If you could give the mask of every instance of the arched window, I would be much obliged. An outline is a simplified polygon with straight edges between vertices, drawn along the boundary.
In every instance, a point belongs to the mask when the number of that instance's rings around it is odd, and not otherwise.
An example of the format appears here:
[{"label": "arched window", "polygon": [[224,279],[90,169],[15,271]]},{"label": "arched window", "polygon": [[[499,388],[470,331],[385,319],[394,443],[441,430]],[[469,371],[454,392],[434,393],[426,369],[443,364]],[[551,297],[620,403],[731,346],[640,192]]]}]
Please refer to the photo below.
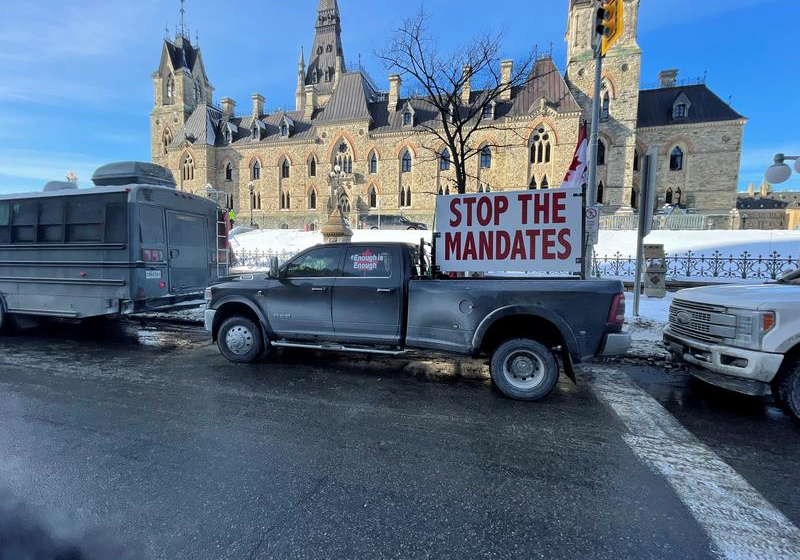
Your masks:
[{"label": "arched window", "polygon": [[376,188],[373,186],[371,187],[370,187],[368,195],[370,208],[377,208],[377,192]]},{"label": "arched window", "polygon": [[530,163],[537,164],[550,163],[552,155],[551,141],[549,133],[546,131],[544,127],[541,127],[536,130],[531,138],[530,153]]},{"label": "arched window", "polygon": [[633,171],[635,172],[639,172],[640,170],[640,157],[641,157],[638,151],[635,151],[634,154],[633,167]]},{"label": "arched window", "polygon": [[401,188],[400,193],[400,207],[410,207],[412,204],[412,192],[410,188]]},{"label": "arched window", "polygon": [[412,168],[412,160],[411,155],[409,150],[405,150],[401,158],[401,173],[407,173],[411,172]]},{"label": "arched window", "polygon": [[289,128],[288,126],[285,122],[280,125],[280,136],[283,138],[288,138],[289,134]]},{"label": "arched window", "polygon": [[529,185],[529,189],[532,190],[536,190],[537,188],[537,184],[535,176],[533,177],[532,177]]},{"label": "arched window", "polygon": [[610,115],[610,97],[608,92],[606,91],[603,96],[602,99],[601,118],[605,120],[609,119]]},{"label": "arched window", "polygon": [[412,192],[410,187],[406,189],[406,206],[411,208],[412,204]]},{"label": "arched window", "polygon": [[259,193],[255,193],[251,194],[251,206],[253,210],[261,210],[262,205],[261,194]]},{"label": "arched window", "polygon": [[606,148],[605,144],[602,140],[598,140],[597,151],[597,165],[606,165]]},{"label": "arched window", "polygon": [[308,171],[309,177],[316,177],[317,171],[317,165],[316,158],[312,156],[312,157],[309,162],[309,167]]},{"label": "arched window", "polygon": [[194,83],[194,99],[195,103],[199,103],[202,99],[202,90],[200,84],[200,82],[196,80]]},{"label": "arched window", "polygon": [[483,183],[479,183],[478,191],[476,192],[481,193],[485,192],[484,191],[484,187]]},{"label": "arched window", "polygon": [[175,92],[176,94],[174,77],[171,73],[167,78],[166,82],[165,91],[165,104],[174,104]]},{"label": "arched window", "polygon": [[341,213],[346,216],[350,213],[351,209],[351,205],[348,197],[345,193],[339,200],[338,207]]},{"label": "arched window", "polygon": [[284,158],[281,167],[281,178],[286,179],[290,177],[290,165],[288,159]]},{"label": "arched window", "polygon": [[681,188],[677,188],[675,192],[675,204],[677,205],[681,205],[682,201],[682,192]]},{"label": "arched window", "polygon": [[162,138],[163,154],[167,155],[169,145],[172,143],[173,139],[171,131],[167,128],[164,132]]},{"label": "arched window", "polygon": [[635,209],[638,208],[638,191],[635,187],[631,191],[630,203],[631,207]]},{"label": "arched window", "polygon": [[225,144],[230,144],[232,141],[232,134],[230,128],[227,126],[223,126],[223,140]]},{"label": "arched window", "polygon": [[492,155],[491,150],[489,146],[486,146],[482,148],[480,156],[480,167],[483,169],[490,169],[492,165]]},{"label": "arched window", "polygon": [[451,158],[449,150],[446,147],[441,153],[439,159],[439,169],[442,171],[446,171],[450,169],[451,163]]},{"label": "arched window", "polygon": [[665,203],[668,204],[672,204],[673,200],[673,192],[671,188],[668,188],[666,192],[665,199]]},{"label": "arched window", "polygon": [[541,183],[541,189],[549,189],[549,184],[548,180],[546,176],[544,176]]},{"label": "arched window", "polygon": [[259,180],[260,178],[261,165],[259,161],[255,160],[251,168],[251,179],[254,180]]},{"label": "arched window", "polygon": [[290,197],[288,190],[282,190],[280,194],[280,210],[286,210],[290,209],[291,202]]},{"label": "arched window", "polygon": [[378,170],[378,159],[376,153],[373,151],[370,157],[369,164],[369,173],[372,174],[377,174]]},{"label": "arched window", "polygon": [[679,171],[683,169],[684,161],[684,154],[680,147],[675,147],[672,151],[670,155],[670,171]]},{"label": "arched window", "polygon": [[225,181],[230,183],[233,179],[233,168],[231,163],[227,163],[225,169]]},{"label": "arched window", "polygon": [[597,191],[597,198],[596,203],[599,204],[603,204],[604,190],[604,186],[602,182],[602,181],[598,184]]},{"label": "arched window", "polygon": [[186,181],[194,179],[194,163],[191,154],[187,154],[183,160],[182,169],[182,178]]},{"label": "arched window", "polygon": [[402,118],[403,126],[411,126],[413,123],[413,115],[410,111],[406,111],[405,113],[404,111]]},{"label": "arched window", "polygon": [[308,204],[308,208],[312,210],[318,209],[317,208],[317,196],[316,189],[312,188],[309,193]]}]

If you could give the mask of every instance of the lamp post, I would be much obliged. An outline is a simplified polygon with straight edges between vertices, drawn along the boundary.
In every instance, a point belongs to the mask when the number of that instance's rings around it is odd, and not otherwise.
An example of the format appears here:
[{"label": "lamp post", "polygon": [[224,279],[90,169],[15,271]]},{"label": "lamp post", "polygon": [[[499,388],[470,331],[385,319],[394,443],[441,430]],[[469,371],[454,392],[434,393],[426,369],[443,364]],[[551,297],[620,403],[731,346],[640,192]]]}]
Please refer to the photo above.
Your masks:
[{"label": "lamp post", "polygon": [[254,223],[253,217],[254,205],[254,192],[256,187],[255,182],[251,181],[246,185],[250,194],[250,226],[253,227]]},{"label": "lamp post", "polygon": [[778,184],[786,182],[792,176],[792,168],[785,163],[787,160],[794,161],[794,171],[800,175],[800,156],[787,156],[782,153],[774,155],[774,163],[767,170],[765,174],[766,181],[771,184]]}]

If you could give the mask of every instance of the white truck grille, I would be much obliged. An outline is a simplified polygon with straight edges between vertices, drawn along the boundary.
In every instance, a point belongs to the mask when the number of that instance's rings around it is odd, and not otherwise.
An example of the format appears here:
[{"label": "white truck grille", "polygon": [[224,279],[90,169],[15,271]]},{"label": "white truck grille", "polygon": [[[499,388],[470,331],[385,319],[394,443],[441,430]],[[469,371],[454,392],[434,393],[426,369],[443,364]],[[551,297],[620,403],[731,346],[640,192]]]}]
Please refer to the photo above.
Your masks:
[{"label": "white truck grille", "polygon": [[675,299],[670,307],[669,316],[669,323],[671,330],[678,334],[703,341],[717,343],[726,338],[734,338],[736,334],[736,317],[727,313],[724,307]]}]

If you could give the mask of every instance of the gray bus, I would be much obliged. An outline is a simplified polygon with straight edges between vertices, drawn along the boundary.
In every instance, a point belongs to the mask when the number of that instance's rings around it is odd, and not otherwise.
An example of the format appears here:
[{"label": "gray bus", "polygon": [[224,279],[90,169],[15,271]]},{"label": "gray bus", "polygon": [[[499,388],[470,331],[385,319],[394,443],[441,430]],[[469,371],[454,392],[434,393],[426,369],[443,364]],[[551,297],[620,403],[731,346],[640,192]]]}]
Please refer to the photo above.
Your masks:
[{"label": "gray bus", "polygon": [[228,273],[227,214],[212,200],[176,190],[174,178],[168,169],[150,163],[122,162],[100,167],[91,178],[96,187],[81,189],[70,183],[48,183],[43,192],[17,195],[0,195],[0,328],[11,319],[46,317],[78,319],[202,305],[204,288]]}]

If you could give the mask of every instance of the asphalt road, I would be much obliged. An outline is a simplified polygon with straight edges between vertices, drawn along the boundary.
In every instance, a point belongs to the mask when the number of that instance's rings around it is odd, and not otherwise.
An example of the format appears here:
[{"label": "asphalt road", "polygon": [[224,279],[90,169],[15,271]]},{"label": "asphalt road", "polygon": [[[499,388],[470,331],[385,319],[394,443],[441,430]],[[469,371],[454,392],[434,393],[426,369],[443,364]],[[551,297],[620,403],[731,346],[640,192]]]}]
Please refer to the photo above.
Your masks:
[{"label": "asphalt road", "polygon": [[199,328],[121,322],[94,329],[61,326],[0,339],[0,514],[11,497],[24,501],[48,530],[68,539],[99,535],[123,547],[114,558],[411,558],[690,559],[739,557],[788,558],[800,556],[799,425],[766,401],[734,396],[690,379],[685,373],[632,364],[607,364],[583,368],[577,387],[564,378],[546,401],[529,405],[508,400],[491,389],[485,364],[435,359],[357,358],[292,351],[251,367],[226,363]]}]

